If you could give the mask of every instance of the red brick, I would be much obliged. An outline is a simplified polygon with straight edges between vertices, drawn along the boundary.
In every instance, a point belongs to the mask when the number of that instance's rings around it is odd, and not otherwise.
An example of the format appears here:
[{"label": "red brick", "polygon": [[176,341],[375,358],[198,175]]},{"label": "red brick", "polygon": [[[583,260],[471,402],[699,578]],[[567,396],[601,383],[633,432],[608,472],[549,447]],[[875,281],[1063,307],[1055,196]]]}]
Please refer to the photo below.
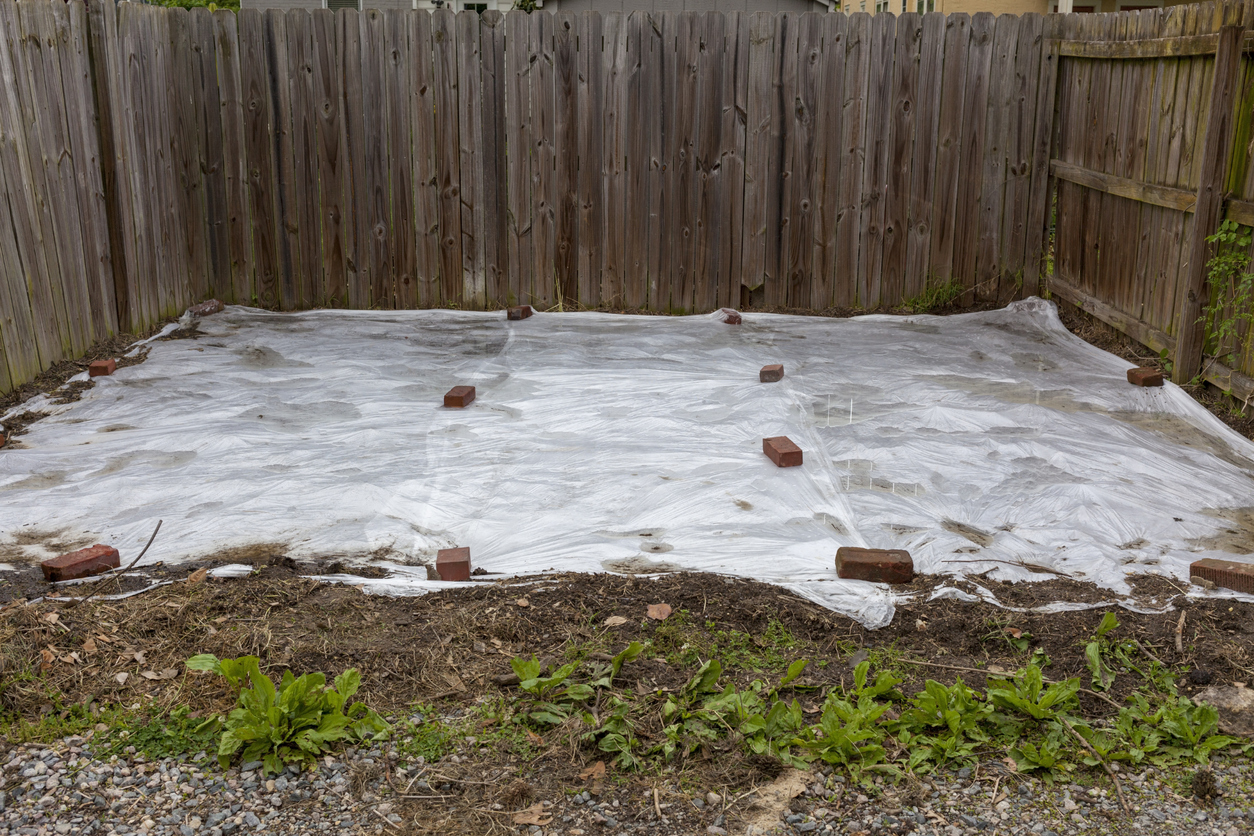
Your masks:
[{"label": "red brick", "polygon": [[454,386],[444,397],[444,406],[452,408],[462,408],[468,406],[475,398],[476,394],[475,387],[471,386]]},{"label": "red brick", "polygon": [[912,558],[907,551],[895,549],[889,550],[852,547],[840,547],[836,554],[835,561],[838,577],[882,583],[899,584],[910,583],[913,579],[914,570]]},{"label": "red brick", "polygon": [[116,360],[111,359],[101,360],[92,361],[89,366],[89,377],[105,376],[112,375],[116,370]]},{"label": "red brick", "polygon": [[780,364],[765,365],[760,371],[760,382],[778,382],[784,375],[784,367]]},{"label": "red brick", "polygon": [[1190,576],[1197,576],[1210,581],[1218,586],[1249,594],[1254,594],[1254,564],[1234,561],[1207,558],[1191,563]]},{"label": "red brick", "polygon": [[442,550],[437,552],[436,571],[442,581],[469,581],[471,574],[470,550],[467,546]]},{"label": "red brick", "polygon": [[45,578],[49,581],[59,581],[72,580],[98,574],[120,566],[119,554],[115,548],[98,544],[97,545],[67,554],[41,563]]},{"label": "red brick", "polygon": [[205,316],[218,313],[224,310],[224,305],[221,301],[214,299],[210,299],[192,306],[187,310],[194,316]]},{"label": "red brick", "polygon": [[742,318],[739,312],[730,308],[720,308],[720,320],[726,324],[737,325],[742,323]]},{"label": "red brick", "polygon": [[1157,369],[1149,367],[1139,367],[1127,371],[1127,379],[1129,383],[1143,387],[1162,387],[1164,378],[1161,371]]},{"label": "red brick", "polygon": [[531,306],[527,305],[511,307],[507,308],[507,320],[520,320],[531,317],[533,312]]},{"label": "red brick", "polygon": [[803,465],[803,454],[801,449],[787,437],[781,436],[763,439],[763,452],[779,467],[790,467]]}]

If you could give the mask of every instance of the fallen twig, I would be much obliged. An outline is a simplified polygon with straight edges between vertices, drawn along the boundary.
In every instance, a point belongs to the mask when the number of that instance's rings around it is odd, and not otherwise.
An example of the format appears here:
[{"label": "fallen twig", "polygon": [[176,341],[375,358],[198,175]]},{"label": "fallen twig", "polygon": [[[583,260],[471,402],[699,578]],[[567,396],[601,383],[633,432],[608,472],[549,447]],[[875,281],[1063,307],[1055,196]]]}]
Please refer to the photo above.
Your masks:
[{"label": "fallen twig", "polygon": [[1181,610],[1180,615],[1175,630],[1175,646],[1178,654],[1183,655],[1182,633],[1186,617],[1187,611]]},{"label": "fallen twig", "polygon": [[[161,527],[163,521],[159,520],[148,542],[136,558],[124,569],[120,573],[115,573],[115,577],[131,570],[146,553],[154,541]],[[84,605],[94,597],[102,587],[98,584],[94,590],[84,598],[65,603],[67,607],[72,607],[80,605]]]},{"label": "fallen twig", "polygon": [[655,811],[658,819],[662,820],[662,815],[660,807],[659,794],[656,785],[653,789],[653,799]]},{"label": "fallen twig", "polygon": [[1131,811],[1124,797],[1119,779],[1116,774],[1109,765],[1092,746],[1063,716],[1059,715],[1059,719],[1068,730],[1101,764],[1113,782],[1120,805],[1126,815],[1131,815]]},{"label": "fallen twig", "polygon": [[1070,575],[1054,569],[1037,564],[1024,561],[1008,561],[990,558],[982,559],[957,559],[945,560],[946,564],[994,563],[1022,568],[1034,573],[1046,573],[1065,578],[1070,578]]},{"label": "fallen twig", "polygon": [[1161,666],[1165,667],[1167,666],[1144,645],[1138,639],[1134,639],[1135,644],[1141,652],[1153,661],[1158,663]]}]

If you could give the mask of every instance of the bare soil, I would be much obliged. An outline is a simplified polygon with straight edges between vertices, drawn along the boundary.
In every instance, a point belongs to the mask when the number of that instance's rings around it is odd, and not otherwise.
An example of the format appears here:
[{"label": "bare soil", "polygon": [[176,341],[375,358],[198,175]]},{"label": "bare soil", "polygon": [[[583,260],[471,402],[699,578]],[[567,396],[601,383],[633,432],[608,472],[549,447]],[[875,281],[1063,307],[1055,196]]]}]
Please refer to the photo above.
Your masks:
[{"label": "bare soil", "polygon": [[[852,668],[866,658],[905,677],[906,693],[920,689],[928,678],[951,684],[957,676],[982,689],[989,674],[1017,670],[1037,648],[1050,656],[1047,677],[1089,679],[1082,649],[1101,621],[1103,610],[1015,613],[983,603],[924,599],[943,579],[923,576],[901,591],[916,594],[900,604],[891,626],[873,631],[771,585],[705,574],[676,574],[650,578],[569,574],[493,583],[407,598],[370,596],[356,588],[299,577],[314,568],[276,555],[257,559],[252,577],[233,580],[189,577],[125,600],[11,605],[0,612],[0,713],[32,719],[74,704],[190,705],[197,713],[230,709],[234,697],[219,677],[187,673],[183,663],[193,654],[258,655],[269,673],[361,670],[363,699],[386,715],[405,718],[420,704],[428,715],[455,716],[486,700],[514,698],[515,688],[499,683],[513,657],[537,657],[552,667],[571,659],[605,658],[633,641],[650,642],[651,652],[624,667],[621,679],[640,692],[678,689],[693,674],[687,651],[723,655],[726,681],[745,687],[753,678],[775,679],[794,658],[812,661],[794,693],[806,711],[816,715],[829,688],[851,682]],[[1181,681],[1184,694],[1205,684],[1254,681],[1254,605],[1224,599],[1188,600],[1169,580],[1145,578],[1137,590],[1142,607],[1178,607],[1158,614],[1118,610],[1119,638],[1134,638],[1167,666],[1192,673]],[[588,784],[579,774],[605,755],[536,735],[529,753],[464,744],[462,757],[441,760],[439,797],[408,799],[405,817],[442,823],[434,832],[487,832],[485,808],[509,792],[522,797],[553,798]],[[733,793],[771,780],[783,767],[730,746],[677,764],[671,779]],[[1053,600],[1098,600],[1108,593],[1072,581],[1002,584],[982,579],[1004,601],[1029,608]],[[1092,716],[1109,716],[1135,682],[1122,676],[1106,699],[1082,691],[1082,710]],[[611,793],[639,798],[657,776],[617,773]],[[661,602],[674,608],[665,621],[647,618],[646,607]],[[1009,642],[1011,632],[1030,641],[1022,651]],[[481,783],[485,774],[515,777],[508,781]]]},{"label": "bare soil", "polygon": [[[55,403],[62,404],[80,400],[84,393],[95,386],[95,382],[91,380],[68,383],[71,378],[86,371],[93,360],[116,358],[118,369],[142,363],[148,357],[148,350],[143,350],[130,357],[123,357],[135,343],[148,337],[160,330],[170,320],[164,320],[141,333],[124,333],[96,342],[79,359],[58,361],[30,382],[22,385],[5,394],[0,394],[0,416],[40,394],[52,394]],[[3,422],[3,430],[0,434],[0,447],[6,446],[7,440],[22,435],[30,425],[47,414],[28,410],[6,418]]]}]

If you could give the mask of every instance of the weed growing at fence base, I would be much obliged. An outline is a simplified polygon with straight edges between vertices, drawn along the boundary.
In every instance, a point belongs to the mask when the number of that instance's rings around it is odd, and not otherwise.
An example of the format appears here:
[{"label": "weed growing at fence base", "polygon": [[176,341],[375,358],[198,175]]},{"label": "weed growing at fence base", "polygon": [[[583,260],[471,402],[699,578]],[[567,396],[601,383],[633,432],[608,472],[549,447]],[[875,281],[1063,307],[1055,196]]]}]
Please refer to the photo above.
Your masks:
[{"label": "weed growing at fence base", "polygon": [[936,283],[930,282],[923,292],[917,296],[906,300],[903,304],[904,308],[908,309],[913,313],[926,313],[949,306],[959,299],[966,290],[961,282],[954,280],[946,283]]},{"label": "weed growing at fence base", "polygon": [[1249,271],[1250,260],[1251,229],[1225,219],[1218,230],[1206,239],[1215,249],[1215,254],[1207,263],[1207,279],[1210,297],[1198,321],[1204,325],[1204,350],[1224,358],[1229,365],[1236,365],[1237,359],[1249,353],[1254,334],[1254,274]]}]

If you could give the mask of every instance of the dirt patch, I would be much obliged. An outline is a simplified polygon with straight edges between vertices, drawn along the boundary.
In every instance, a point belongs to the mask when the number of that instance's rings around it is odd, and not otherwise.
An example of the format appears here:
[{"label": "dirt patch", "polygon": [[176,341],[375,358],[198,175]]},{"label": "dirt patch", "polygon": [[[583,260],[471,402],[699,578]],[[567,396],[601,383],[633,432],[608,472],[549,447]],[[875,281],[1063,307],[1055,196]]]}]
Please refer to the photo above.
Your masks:
[{"label": "dirt patch", "polygon": [[[766,634],[773,629],[787,631],[787,656],[827,662],[806,672],[809,683],[821,686],[847,679],[849,668],[840,663],[861,649],[892,649],[892,658],[1014,669],[1026,660],[1000,636],[1000,625],[1014,624],[1052,658],[1049,676],[1086,675],[1082,646],[1100,622],[1103,610],[1015,613],[986,603],[944,599],[926,602],[927,593],[948,579],[923,578],[906,590],[921,593],[901,605],[891,625],[874,631],[769,584],[710,575],[681,573],[651,579],[569,574],[435,592],[414,598],[371,596],[351,587],[296,576],[309,568],[278,555],[247,579],[209,579],[191,586],[180,582],[200,566],[154,567],[149,578],[181,581],[131,599],[69,607],[51,603],[10,606],[0,614],[0,640],[7,670],[42,667],[40,649],[50,643],[67,653],[105,623],[112,643],[144,648],[150,665],[176,666],[193,654],[260,655],[266,667],[335,671],[354,665],[363,671],[363,690],[380,709],[395,711],[450,690],[445,674],[455,673],[469,690],[449,699],[465,699],[494,690],[493,676],[509,673],[509,659],[519,655],[561,659],[573,648],[614,652],[633,640],[649,641],[665,653],[647,662],[633,663],[632,676],[648,687],[677,687],[691,674],[673,660],[728,630],[754,638],[734,652],[745,658],[768,658]],[[1168,664],[1197,664],[1212,672],[1214,682],[1247,681],[1254,673],[1254,605],[1225,599],[1189,600],[1160,579],[1146,579],[1137,588],[1146,608],[1182,607],[1188,612],[1182,654],[1174,649],[1178,612],[1145,613],[1117,610],[1122,634],[1138,637]],[[182,689],[148,681],[121,690],[112,676],[135,665],[104,653],[47,674],[71,702],[134,696],[136,688],[156,699],[173,698]],[[1110,592],[1067,579],[1013,584],[977,579],[1006,605],[1028,607],[1058,600],[1109,600]],[[10,712],[30,708],[20,685],[11,685],[0,700]],[[200,688],[181,696],[206,709],[226,693]],[[662,622],[644,617],[647,606],[663,601],[677,613]],[[33,615],[59,607],[60,619],[54,627]],[[94,583],[61,590],[62,595],[84,595]],[[106,595],[116,580],[99,581]],[[747,668],[740,676],[746,682],[756,674]],[[611,615],[627,620],[605,626]]]},{"label": "dirt patch", "polygon": [[1204,549],[1245,555],[1254,553],[1254,508],[1211,509],[1207,514],[1228,522],[1228,526],[1215,534],[1205,537],[1188,540],[1190,543]]},{"label": "dirt patch", "polygon": [[[773,680],[792,659],[811,660],[794,694],[808,714],[817,712],[830,688],[851,683],[853,667],[864,658],[905,678],[902,690],[914,694],[928,678],[951,684],[957,676],[982,689],[989,674],[1019,669],[1036,650],[1050,657],[1044,673],[1055,680],[1077,675],[1089,685],[1082,648],[1101,621],[1103,609],[1047,614],[1009,612],[982,602],[925,599],[927,591],[950,580],[924,577],[908,590],[920,594],[900,606],[892,625],[875,632],[771,585],[704,574],[672,574],[653,579],[601,575],[561,575],[435,592],[415,598],[372,597],[352,587],[287,576],[289,558],[272,548],[254,551],[258,573],[244,579],[188,579],[189,566],[169,568],[170,584],[122,601],[11,606],[0,613],[0,713],[35,718],[54,706],[150,703],[159,709],[184,703],[199,712],[228,709],[234,698],[219,678],[186,673],[183,662],[193,654],[258,655],[267,672],[337,672],[352,666],[362,671],[361,697],[388,716],[405,718],[417,710],[464,729],[449,756],[425,774],[432,790],[405,794],[403,816],[431,833],[488,832],[493,802],[511,809],[589,787],[587,769],[606,755],[563,738],[558,731],[534,736],[526,751],[478,742],[495,731],[483,707],[516,699],[516,689],[498,684],[514,657],[539,658],[549,669],[569,660],[605,659],[634,641],[649,642],[650,651],[624,668],[620,680],[638,694],[678,689],[704,657],[723,660],[725,681],[743,689],[754,679]],[[701,832],[706,824],[684,799],[681,786],[710,788],[743,802],[728,811],[728,824],[777,815],[797,789],[793,780],[782,781],[779,793],[751,792],[786,774],[780,762],[727,745],[688,758],[665,774],[614,772],[601,800],[622,799],[624,816],[652,809],[657,788],[673,832]],[[1254,675],[1254,605],[1228,600],[1189,601],[1160,581],[1146,579],[1143,593],[1186,611],[1180,653],[1175,648],[1179,611],[1156,614],[1118,610],[1118,638],[1134,638],[1169,667],[1202,671],[1209,683],[1249,682]],[[1019,585],[980,581],[1001,599],[1026,604],[1076,597],[1085,585],[1055,580]],[[1083,710],[1090,716],[1109,716],[1114,709],[1099,698],[1081,693]],[[1117,702],[1140,681],[1121,675],[1109,695]],[[663,621],[646,618],[646,608],[664,602],[675,611]],[[177,669],[173,679],[145,678],[144,674]],[[1026,649],[1010,642],[1009,636],[1029,641]],[[640,736],[659,733],[642,722]],[[1182,692],[1196,692],[1182,676]],[[1089,598],[1108,593],[1090,587]]]},{"label": "dirt patch", "polygon": [[9,533],[0,544],[0,563],[27,565],[92,545],[96,541],[92,535],[64,530],[44,530],[32,528],[26,528]]},{"label": "dirt patch", "polygon": [[[6,394],[0,394],[0,416],[40,394],[53,394],[53,403],[64,404],[79,400],[85,392],[94,387],[95,383],[91,380],[68,383],[69,379],[87,370],[93,360],[116,358],[118,369],[139,364],[147,359],[149,349],[145,347],[130,357],[123,357],[135,343],[148,337],[160,330],[169,320],[164,320],[139,334],[121,334],[95,343],[80,358],[57,362],[30,382],[22,385]],[[2,422],[9,439],[23,434],[31,423],[45,417],[47,413],[27,411],[4,419]]]},{"label": "dirt patch", "polygon": [[972,526],[951,520],[944,520],[941,525],[945,530],[963,537],[981,548],[991,545],[994,539],[994,535],[980,530]]}]

